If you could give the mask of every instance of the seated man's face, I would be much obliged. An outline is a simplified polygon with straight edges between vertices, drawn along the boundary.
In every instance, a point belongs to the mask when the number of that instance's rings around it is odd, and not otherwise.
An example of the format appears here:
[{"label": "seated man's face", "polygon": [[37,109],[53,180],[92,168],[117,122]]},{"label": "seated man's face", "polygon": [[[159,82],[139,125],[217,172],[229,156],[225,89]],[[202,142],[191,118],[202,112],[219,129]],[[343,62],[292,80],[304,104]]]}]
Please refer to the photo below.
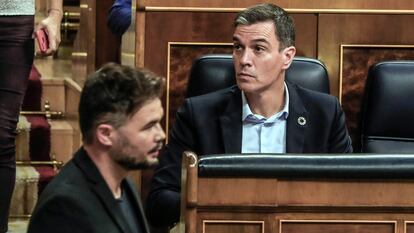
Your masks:
[{"label": "seated man's face", "polygon": [[116,130],[115,139],[109,153],[113,160],[127,169],[138,169],[150,167],[157,164],[159,152],[162,146],[162,142],[165,138],[165,134],[160,124],[160,122],[163,116],[163,110],[160,99],[156,98],[148,101],[123,125]]},{"label": "seated man's face", "polygon": [[234,45],[233,50],[233,56],[237,83],[240,89],[247,93],[260,93],[270,88],[275,85],[281,85],[284,81],[284,72],[287,68],[285,64],[286,62],[285,50],[279,51],[280,44],[276,36],[274,23],[271,20],[250,25],[241,25],[237,26],[233,35],[233,41]]}]

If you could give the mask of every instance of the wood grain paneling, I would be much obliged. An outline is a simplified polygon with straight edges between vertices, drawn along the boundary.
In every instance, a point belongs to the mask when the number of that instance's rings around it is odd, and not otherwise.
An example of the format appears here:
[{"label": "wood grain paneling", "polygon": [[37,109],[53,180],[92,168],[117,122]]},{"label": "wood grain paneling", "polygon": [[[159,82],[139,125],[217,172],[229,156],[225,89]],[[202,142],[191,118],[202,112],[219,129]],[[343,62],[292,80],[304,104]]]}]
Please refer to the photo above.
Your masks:
[{"label": "wood grain paneling", "polygon": [[210,220],[212,221],[203,221],[203,228],[202,232],[205,233],[264,233],[264,221],[216,221]]},{"label": "wood grain paneling", "polygon": [[281,222],[281,233],[334,233],[373,233],[371,232],[380,233],[395,233],[395,223],[372,221],[373,222],[365,221],[367,222],[350,221],[346,222],[342,221],[336,221],[332,220],[330,221],[302,221]]},{"label": "wood grain paneling", "polygon": [[[275,221],[275,215],[267,213],[261,213],[249,211],[216,211],[217,209],[210,208],[197,211],[200,211],[196,213],[196,227],[194,231],[189,231],[192,232],[199,233],[203,232],[203,229],[211,231],[208,232],[215,232],[213,230],[227,230],[223,232],[258,232],[262,233],[264,232],[269,233],[274,232],[278,232],[279,228],[279,221]],[[239,231],[233,231],[235,230],[241,230]],[[245,231],[250,230],[252,231]]]},{"label": "wood grain paneling", "polygon": [[[199,178],[199,187],[202,191],[198,192],[198,205],[214,205],[219,206],[224,204],[228,206],[239,205],[251,206],[253,204],[262,204],[274,202],[278,199],[278,180],[274,179],[263,179],[259,184],[258,179],[249,178],[243,179],[231,179],[225,178],[207,179]],[[214,196],[214,198],[210,197]]]},{"label": "wood grain paneling", "polygon": [[232,39],[232,24],[231,24],[234,14],[220,13],[198,13],[182,12],[178,13],[170,12],[151,12],[146,14],[145,55],[145,60],[144,62],[146,67],[161,75],[167,76],[167,56],[168,42],[201,42],[230,43]]},{"label": "wood grain paneling", "polygon": [[72,55],[72,79],[76,82],[82,87],[86,79],[87,75],[95,70],[95,54],[96,46],[95,42],[96,32],[96,6],[94,0],[80,0],[80,25],[74,43]]},{"label": "wood grain paneling", "polygon": [[406,221],[405,224],[405,231],[403,232],[408,233],[414,233],[414,222],[412,221]]},{"label": "wood grain paneling", "polygon": [[411,194],[414,189],[414,183],[410,181],[371,180],[343,180],[311,181],[279,180],[277,190],[278,204],[286,206],[338,206],[347,207],[370,206],[384,207],[385,206],[398,208],[414,207],[414,196]]},{"label": "wood grain paneling", "polygon": [[136,23],[135,48],[135,58],[136,66],[139,67],[144,67],[145,51],[145,37],[146,31],[145,33],[146,27],[145,20],[146,16],[145,13],[141,12],[137,12],[136,16],[136,20],[135,25]]},{"label": "wood grain paneling", "polygon": [[[328,1],[324,0],[320,1],[287,0],[271,0],[266,2],[274,3],[282,7],[292,8],[315,9],[319,8],[324,9],[330,8],[335,9],[410,9],[414,9],[414,2],[407,0],[363,0],[365,1],[357,0],[342,0]],[[163,0],[143,0],[138,3],[140,7],[150,6],[165,7],[241,7],[246,7],[264,2],[261,0],[230,0],[226,1],[218,0],[211,0],[207,1],[203,0],[171,0],[167,1]]]},{"label": "wood grain paneling", "polygon": [[367,206],[404,208],[414,207],[414,198],[411,193],[414,188],[414,184],[408,181],[366,180],[301,180],[238,178],[200,178],[198,180],[199,184],[198,189],[203,191],[198,191],[198,205],[229,206],[242,206],[263,205],[272,203],[269,207],[285,206],[320,207],[320,208],[333,206],[351,208]]},{"label": "wood grain paneling", "polygon": [[65,115],[68,122],[70,124],[74,131],[73,136],[73,144],[72,151],[76,151],[81,145],[82,141],[79,124],[78,122],[79,118],[78,110],[78,106],[80,99],[81,87],[75,82],[71,79],[65,79],[65,97],[66,97],[65,101],[66,105],[65,110]]},{"label": "wood grain paneling", "polygon": [[339,76],[340,54],[340,48],[341,44],[358,44],[407,45],[414,44],[414,33],[411,29],[411,23],[414,19],[414,15],[365,15],[343,14],[321,14],[319,17],[318,44],[318,58],[326,64],[330,78],[331,94],[339,96]]},{"label": "wood grain paneling", "polygon": [[106,23],[109,10],[114,2],[112,1],[102,1],[96,0],[96,42],[95,40],[96,46],[96,59],[95,68],[99,68],[104,64],[108,62],[115,62],[119,63],[120,59],[120,53],[121,37],[114,34],[108,28]]},{"label": "wood grain paneling", "polygon": [[[145,66],[155,72],[166,76],[167,66],[167,50],[168,42],[199,42],[222,43],[231,43],[233,31],[233,19],[236,13],[215,13],[201,12],[197,13],[187,12],[146,12],[145,49]],[[317,16],[313,14],[292,14],[296,23],[296,27],[298,54],[312,57],[316,57],[317,31]]]},{"label": "wood grain paneling", "polygon": [[376,63],[387,60],[414,60],[414,45],[410,46],[392,46],[380,45],[376,46],[368,45],[348,45],[342,47],[342,69],[340,75],[342,77],[340,89],[342,105],[344,111],[346,115],[347,126],[353,142],[354,151],[360,151],[360,141],[361,131],[360,127],[361,109],[369,67]]}]

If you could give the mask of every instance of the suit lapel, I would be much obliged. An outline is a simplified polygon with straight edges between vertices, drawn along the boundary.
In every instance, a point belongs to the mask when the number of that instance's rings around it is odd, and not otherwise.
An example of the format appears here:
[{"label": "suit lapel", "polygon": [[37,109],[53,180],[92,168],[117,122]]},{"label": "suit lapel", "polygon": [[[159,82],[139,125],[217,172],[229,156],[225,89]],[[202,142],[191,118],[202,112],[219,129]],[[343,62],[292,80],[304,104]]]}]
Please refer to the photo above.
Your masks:
[{"label": "suit lapel", "polygon": [[108,186],[95,165],[89,157],[86,152],[82,147],[77,153],[74,158],[75,162],[80,168],[90,183],[92,191],[96,194],[107,211],[107,213],[114,221],[118,225],[122,232],[131,232],[130,228],[123,216],[122,210],[121,210]]},{"label": "suit lapel", "polygon": [[286,81],[289,92],[289,113],[287,121],[286,142],[286,153],[302,153],[304,144],[305,136],[305,132],[307,128],[308,114],[299,95],[298,95],[296,86],[287,82]]},{"label": "suit lapel", "polygon": [[241,153],[242,131],[242,118],[241,120],[242,112],[242,105],[241,92],[236,86],[231,89],[231,96],[228,103],[220,117],[220,126],[222,131],[222,135],[225,153]]}]

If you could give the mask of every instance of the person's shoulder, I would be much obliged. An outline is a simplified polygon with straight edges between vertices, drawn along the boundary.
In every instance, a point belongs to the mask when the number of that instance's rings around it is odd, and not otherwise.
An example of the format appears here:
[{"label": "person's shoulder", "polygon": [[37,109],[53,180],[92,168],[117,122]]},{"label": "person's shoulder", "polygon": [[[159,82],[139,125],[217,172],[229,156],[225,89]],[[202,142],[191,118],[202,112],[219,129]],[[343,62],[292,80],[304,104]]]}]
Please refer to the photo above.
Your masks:
[{"label": "person's shoulder", "polygon": [[87,211],[86,211],[88,204],[85,200],[91,201],[86,197],[85,193],[74,187],[65,183],[61,184],[49,185],[41,194],[37,204],[33,212],[33,220],[40,218],[42,218],[49,213],[69,214],[69,212],[74,213],[82,213],[87,214]]},{"label": "person's shoulder", "polygon": [[236,85],[230,87],[218,90],[213,92],[198,96],[188,98],[186,101],[193,103],[195,105],[203,104],[204,106],[209,105],[215,105],[226,102],[231,98],[240,93],[240,91]]},{"label": "person's shoulder", "polygon": [[329,94],[316,91],[301,87],[297,85],[293,85],[290,91],[295,92],[296,95],[289,95],[294,98],[289,100],[292,105],[298,106],[302,105],[306,110],[306,111],[312,115],[319,116],[317,117],[323,120],[325,116],[327,120],[332,118],[342,111],[339,101],[337,97]]},{"label": "person's shoulder", "polygon": [[332,95],[325,93],[313,90],[294,84],[290,83],[288,86],[290,90],[288,91],[296,91],[296,92],[302,100],[302,101],[306,102],[310,104],[334,104],[338,102],[338,98]]},{"label": "person's shoulder", "polygon": [[79,203],[78,198],[82,196],[78,189],[74,189],[73,186],[64,183],[64,184],[59,185],[55,185],[55,188],[50,188],[53,186],[48,186],[42,193],[40,196],[39,201],[39,206],[45,205],[49,205],[53,203],[61,205],[71,205],[74,203]]},{"label": "person's shoulder", "polygon": [[[91,220],[89,216],[97,210],[91,204],[87,204],[91,201],[76,190],[64,188],[65,184],[60,186],[52,191],[42,193],[36,206],[32,214],[28,228],[28,233],[47,232],[54,232],[53,230],[49,230],[57,227],[61,228],[61,232],[80,232],[79,229],[89,229],[81,232],[89,232]],[[50,221],[53,223],[46,223]]]},{"label": "person's shoulder", "polygon": [[60,198],[66,197],[66,198],[79,196],[83,191],[81,191],[87,189],[86,181],[77,167],[73,161],[74,160],[70,160],[50,182],[43,191],[40,196],[39,201],[43,201],[52,199],[57,197]]}]

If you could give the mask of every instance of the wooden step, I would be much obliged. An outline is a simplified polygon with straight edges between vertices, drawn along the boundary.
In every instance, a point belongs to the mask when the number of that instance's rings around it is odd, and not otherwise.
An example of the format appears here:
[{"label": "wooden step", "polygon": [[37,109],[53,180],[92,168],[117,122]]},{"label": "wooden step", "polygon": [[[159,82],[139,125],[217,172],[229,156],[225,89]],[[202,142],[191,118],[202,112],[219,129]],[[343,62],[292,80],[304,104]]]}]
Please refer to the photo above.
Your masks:
[{"label": "wooden step", "polygon": [[57,111],[65,112],[65,108],[66,104],[65,103],[66,99],[65,86],[65,79],[55,78],[42,78],[41,81],[42,79],[43,92],[41,100],[42,111],[44,111],[45,102],[48,101],[50,104],[50,110]]},{"label": "wooden step", "polygon": [[10,216],[23,216],[31,214],[38,199],[38,185],[40,176],[38,172],[34,167],[30,166],[16,166],[16,180],[15,187],[12,198],[10,209]]},{"label": "wooden step", "polygon": [[81,146],[81,137],[78,122],[78,106],[81,89],[72,79],[68,78],[42,78],[43,90],[42,101],[44,106],[45,100],[49,101],[51,111],[59,111],[63,112],[64,116],[62,119],[53,119],[49,122],[51,125],[51,155],[55,155],[58,161],[66,162],[71,158],[73,153]]},{"label": "wooden step", "polygon": [[[73,124],[66,120],[49,120],[50,128],[50,159],[65,163],[71,159],[74,151],[78,149],[80,145],[80,141],[78,133],[72,126]],[[16,161],[31,161],[30,154],[29,146],[30,138],[30,124],[27,120],[25,116],[20,116],[17,131],[18,133],[16,139]],[[36,153],[36,151],[32,151],[32,155]]]},{"label": "wooden step", "polygon": [[79,146],[79,143],[74,141],[74,137],[75,133],[73,128],[69,122],[65,120],[53,120],[49,123],[51,124],[51,154],[57,161],[61,161],[65,163],[71,159],[73,154],[74,148]]},{"label": "wooden step", "polygon": [[25,116],[19,116],[19,121],[17,125],[17,131],[16,129],[17,134],[16,139],[16,160],[19,161],[26,161],[30,160],[29,154],[29,150],[30,130],[30,124]]},{"label": "wooden step", "polygon": [[9,218],[9,222],[8,226],[9,230],[8,232],[13,233],[26,233],[27,231],[29,220],[29,219],[11,218],[10,220]]}]

